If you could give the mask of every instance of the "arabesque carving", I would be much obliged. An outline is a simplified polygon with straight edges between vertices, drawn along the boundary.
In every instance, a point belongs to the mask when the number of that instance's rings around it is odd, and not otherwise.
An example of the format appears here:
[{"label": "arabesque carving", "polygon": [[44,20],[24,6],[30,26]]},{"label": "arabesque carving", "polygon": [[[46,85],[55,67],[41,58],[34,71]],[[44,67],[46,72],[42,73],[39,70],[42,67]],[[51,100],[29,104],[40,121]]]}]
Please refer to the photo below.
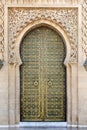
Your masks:
[{"label": "arabesque carving", "polygon": [[15,48],[15,43],[16,39],[20,33],[26,26],[35,21],[41,19],[46,19],[56,23],[57,24],[63,28],[69,37],[70,39],[71,47],[71,51],[70,62],[77,62],[77,47],[78,33],[77,35],[78,29],[78,25],[77,27],[78,23],[78,12],[77,8],[50,8],[52,9],[48,8],[21,8],[15,7],[13,8],[9,8],[9,63],[12,64],[16,63]]},{"label": "arabesque carving", "polygon": [[3,62],[4,58],[4,6],[0,0],[0,60],[2,60]]},{"label": "arabesque carving", "polygon": [[82,47],[85,54],[87,59],[87,1],[85,0],[84,1],[82,5]]},{"label": "arabesque carving", "polygon": [[83,53],[85,54],[86,58],[85,63],[84,61],[84,66],[87,72],[87,0],[84,0],[82,4],[82,45]]}]

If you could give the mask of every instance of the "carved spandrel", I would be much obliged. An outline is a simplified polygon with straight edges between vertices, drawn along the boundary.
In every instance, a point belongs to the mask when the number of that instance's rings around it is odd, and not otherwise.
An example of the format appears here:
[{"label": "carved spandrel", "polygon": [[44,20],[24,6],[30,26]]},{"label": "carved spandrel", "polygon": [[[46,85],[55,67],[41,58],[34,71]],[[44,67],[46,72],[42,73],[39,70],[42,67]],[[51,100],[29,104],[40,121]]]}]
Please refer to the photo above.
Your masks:
[{"label": "carved spandrel", "polygon": [[39,8],[36,9],[32,8],[31,9],[27,8],[9,8],[9,63],[13,63],[13,65],[16,61],[15,52],[15,42],[17,37],[24,28],[25,27],[30,23],[34,22],[36,19],[38,22],[38,19],[43,19],[47,20],[46,19],[57,24],[59,24],[67,34],[69,36],[71,44],[71,51],[70,62],[75,62],[76,64],[77,60],[77,48],[78,32],[77,34],[78,30],[78,17],[77,13],[78,15],[78,10],[76,8],[72,9],[68,8],[63,9],[61,8],[57,9]]}]

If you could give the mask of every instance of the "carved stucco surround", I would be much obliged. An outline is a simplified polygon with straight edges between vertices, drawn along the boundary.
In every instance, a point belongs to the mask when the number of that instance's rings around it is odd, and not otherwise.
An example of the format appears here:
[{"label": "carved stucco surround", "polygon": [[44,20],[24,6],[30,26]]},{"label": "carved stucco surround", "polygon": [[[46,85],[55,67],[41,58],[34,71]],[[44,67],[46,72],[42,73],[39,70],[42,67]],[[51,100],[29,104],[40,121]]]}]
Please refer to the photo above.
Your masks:
[{"label": "carved stucco surround", "polygon": [[[8,7],[8,32],[9,48],[8,46],[9,52],[9,80],[9,106],[9,124],[19,124],[20,120],[20,73],[19,68],[22,63],[21,59],[20,58],[20,48],[21,42],[24,37],[27,33],[28,32],[35,28],[43,25],[51,28],[60,34],[60,35],[63,39],[66,47],[66,57],[64,62],[66,66],[67,74],[67,120],[68,125],[73,125],[71,124],[77,125],[78,123],[77,119],[78,115],[77,100],[78,100],[76,95],[77,95],[77,49],[78,29],[77,24],[78,26],[78,8],[74,7],[75,8],[48,8],[50,7],[45,8],[41,7],[43,8],[20,7],[22,8],[14,7]],[[74,96],[73,94],[74,92]]]}]

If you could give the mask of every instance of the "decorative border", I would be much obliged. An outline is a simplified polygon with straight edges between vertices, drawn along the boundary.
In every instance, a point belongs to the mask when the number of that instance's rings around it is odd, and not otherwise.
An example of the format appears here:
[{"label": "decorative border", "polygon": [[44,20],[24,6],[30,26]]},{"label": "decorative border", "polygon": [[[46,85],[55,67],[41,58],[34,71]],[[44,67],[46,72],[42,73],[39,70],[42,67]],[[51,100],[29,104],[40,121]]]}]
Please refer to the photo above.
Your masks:
[{"label": "decorative border", "polygon": [[87,1],[85,0],[84,0],[82,4],[82,45],[83,51],[85,54],[87,59]]},{"label": "decorative border", "polygon": [[70,62],[76,63],[77,61],[77,56],[78,36],[78,9],[76,8],[31,8],[25,7],[27,8],[21,7],[22,8],[16,7],[9,7],[8,12],[9,20],[8,24],[9,30],[9,63],[11,64],[15,64],[16,62],[15,47],[16,43],[15,42],[18,36],[25,27],[35,21],[39,21],[37,20],[42,19],[48,20],[57,24],[66,32],[70,40],[71,46],[71,51]]},{"label": "decorative border", "polygon": [[84,55],[85,53],[86,59],[83,65],[84,65],[86,72],[87,70],[87,1],[85,0],[83,0],[82,7],[82,48]]},{"label": "decorative border", "polygon": [[0,0],[0,60],[2,60],[3,62],[4,58],[4,6],[2,2]]}]

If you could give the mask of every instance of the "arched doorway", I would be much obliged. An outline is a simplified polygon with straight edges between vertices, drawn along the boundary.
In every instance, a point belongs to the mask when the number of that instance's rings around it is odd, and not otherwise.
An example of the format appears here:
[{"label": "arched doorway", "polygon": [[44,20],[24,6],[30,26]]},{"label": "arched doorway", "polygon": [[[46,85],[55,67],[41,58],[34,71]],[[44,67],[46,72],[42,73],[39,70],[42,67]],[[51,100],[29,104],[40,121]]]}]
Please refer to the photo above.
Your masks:
[{"label": "arched doorway", "polygon": [[66,54],[66,49],[62,39],[58,34],[58,33],[51,29],[47,27],[42,26],[32,30],[25,36],[22,42],[20,49],[21,58],[23,63],[20,68],[20,76],[21,94],[20,109],[21,109],[20,113],[21,117],[21,121],[59,121],[63,122],[66,121],[66,69],[64,65],[64,61]]}]

